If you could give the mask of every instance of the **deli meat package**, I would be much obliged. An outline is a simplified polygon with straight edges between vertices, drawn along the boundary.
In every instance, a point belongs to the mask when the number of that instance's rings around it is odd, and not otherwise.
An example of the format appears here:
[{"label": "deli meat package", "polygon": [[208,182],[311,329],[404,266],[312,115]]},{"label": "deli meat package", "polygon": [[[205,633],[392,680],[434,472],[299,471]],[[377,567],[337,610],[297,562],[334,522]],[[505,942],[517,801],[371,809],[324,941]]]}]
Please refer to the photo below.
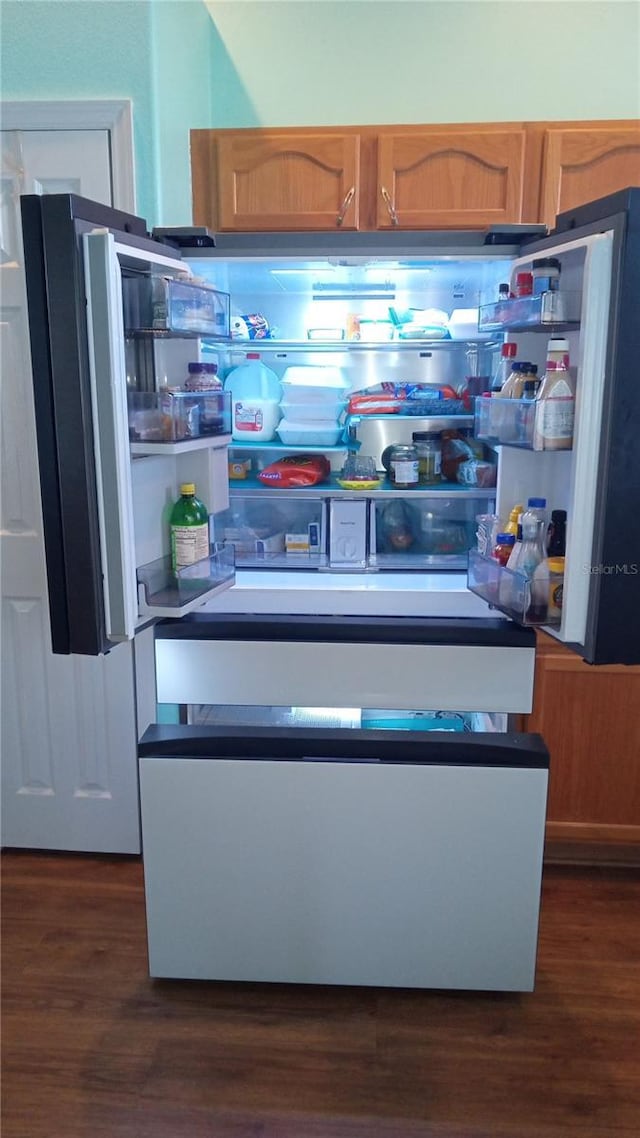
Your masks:
[{"label": "deli meat package", "polygon": [[323,482],[329,477],[331,468],[328,460],[324,455],[308,454],[299,454],[285,457],[272,463],[258,474],[258,478],[263,484],[277,488],[290,488],[311,486]]}]

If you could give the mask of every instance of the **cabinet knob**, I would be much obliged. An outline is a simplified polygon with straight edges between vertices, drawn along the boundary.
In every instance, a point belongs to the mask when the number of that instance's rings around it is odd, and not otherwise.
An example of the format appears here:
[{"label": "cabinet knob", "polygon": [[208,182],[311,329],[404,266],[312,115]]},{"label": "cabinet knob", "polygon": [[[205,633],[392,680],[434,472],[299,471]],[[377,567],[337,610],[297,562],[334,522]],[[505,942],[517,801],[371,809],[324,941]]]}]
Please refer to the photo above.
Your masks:
[{"label": "cabinet knob", "polygon": [[399,220],[392,200],[387,190],[384,186],[380,186],[381,194],[386,205],[393,226],[399,225]]},{"label": "cabinet knob", "polygon": [[355,186],[352,186],[346,194],[339,212],[336,219],[336,224],[338,227],[342,226],[348,208],[355,194]]}]

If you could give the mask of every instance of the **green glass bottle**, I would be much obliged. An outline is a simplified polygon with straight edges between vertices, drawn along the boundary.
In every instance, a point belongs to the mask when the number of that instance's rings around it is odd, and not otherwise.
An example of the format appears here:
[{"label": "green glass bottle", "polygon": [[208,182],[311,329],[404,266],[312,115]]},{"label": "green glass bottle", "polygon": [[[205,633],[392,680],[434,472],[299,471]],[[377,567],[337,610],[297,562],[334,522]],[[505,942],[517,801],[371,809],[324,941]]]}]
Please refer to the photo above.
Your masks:
[{"label": "green glass bottle", "polygon": [[180,569],[193,564],[209,556],[209,519],[207,507],[195,495],[195,483],[185,483],[180,486],[181,496],[173,507],[170,517],[170,541],[172,570],[175,575]]}]

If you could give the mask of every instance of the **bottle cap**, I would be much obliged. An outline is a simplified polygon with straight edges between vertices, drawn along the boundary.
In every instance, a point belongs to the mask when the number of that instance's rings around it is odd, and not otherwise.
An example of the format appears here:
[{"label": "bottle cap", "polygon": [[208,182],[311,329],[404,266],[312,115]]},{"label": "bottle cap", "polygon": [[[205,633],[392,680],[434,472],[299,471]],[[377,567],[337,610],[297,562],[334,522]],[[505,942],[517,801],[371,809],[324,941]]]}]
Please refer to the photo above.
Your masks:
[{"label": "bottle cap", "polygon": [[515,535],[508,533],[500,533],[497,535],[496,542],[499,544],[515,544]]},{"label": "bottle cap", "polygon": [[551,516],[551,521],[562,522],[566,522],[567,514],[566,510],[557,509],[552,511]]},{"label": "bottle cap", "polygon": [[510,512],[510,516],[514,514],[518,516],[525,510],[523,504],[518,503],[512,507]]},{"label": "bottle cap", "polygon": [[521,271],[516,274],[516,282],[526,283],[530,282],[532,275],[530,271]]},{"label": "bottle cap", "polygon": [[196,374],[203,371],[206,374],[216,374],[218,370],[218,364],[213,363],[189,362],[188,365],[188,372],[191,374]]},{"label": "bottle cap", "polygon": [[260,359],[260,353],[254,352],[247,352],[246,357],[248,359]]},{"label": "bottle cap", "polygon": [[501,350],[501,355],[506,358],[511,358],[516,356],[517,350],[517,344],[514,342],[503,343]]},{"label": "bottle cap", "polygon": [[532,262],[532,269],[547,268],[552,268],[561,270],[561,265],[559,259],[551,257],[549,258],[544,258],[534,259]]},{"label": "bottle cap", "polygon": [[553,557],[548,559],[547,563],[550,572],[561,574],[564,574],[565,564],[565,557]]},{"label": "bottle cap", "polygon": [[569,353],[569,343],[566,338],[554,337],[548,341],[547,352],[556,352]]},{"label": "bottle cap", "polygon": [[182,496],[188,496],[195,495],[195,483],[184,483],[180,485],[180,492]]},{"label": "bottle cap", "polygon": [[527,503],[528,508],[546,508],[546,498],[530,497]]}]

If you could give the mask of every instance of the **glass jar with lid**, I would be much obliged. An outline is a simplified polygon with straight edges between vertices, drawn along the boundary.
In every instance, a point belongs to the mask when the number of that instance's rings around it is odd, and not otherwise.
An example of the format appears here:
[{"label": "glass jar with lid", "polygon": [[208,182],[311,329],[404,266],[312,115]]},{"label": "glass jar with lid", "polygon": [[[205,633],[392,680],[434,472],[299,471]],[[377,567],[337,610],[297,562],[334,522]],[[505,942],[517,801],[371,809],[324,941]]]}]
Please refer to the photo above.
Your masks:
[{"label": "glass jar with lid", "polygon": [[416,446],[411,444],[396,444],[392,449],[389,458],[389,477],[392,484],[397,488],[405,489],[417,486],[419,481],[419,467],[418,452]]},{"label": "glass jar with lid", "polygon": [[441,481],[442,442],[440,432],[425,431],[423,432],[413,432],[412,437],[418,456],[419,483],[423,485],[430,485]]}]

